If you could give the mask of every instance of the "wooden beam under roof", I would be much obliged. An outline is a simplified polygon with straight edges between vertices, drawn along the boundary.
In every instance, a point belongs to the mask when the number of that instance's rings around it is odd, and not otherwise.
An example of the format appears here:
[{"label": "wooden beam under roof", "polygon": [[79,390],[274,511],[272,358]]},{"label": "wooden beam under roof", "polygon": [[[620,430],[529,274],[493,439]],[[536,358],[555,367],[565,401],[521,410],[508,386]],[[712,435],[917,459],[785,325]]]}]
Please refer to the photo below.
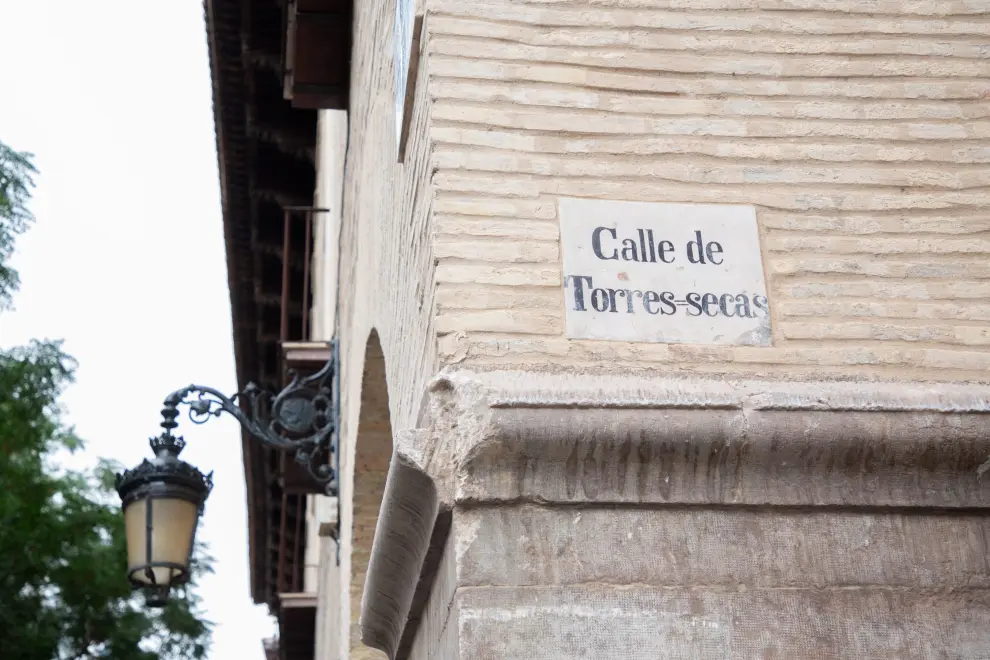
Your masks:
[{"label": "wooden beam under roof", "polygon": [[[280,352],[279,311],[288,314],[289,337],[303,339],[309,253],[294,246],[287,255],[277,247],[283,228],[281,206],[310,206],[315,188],[316,107],[345,107],[349,83],[352,0],[204,0],[214,98],[214,110],[238,385],[242,389],[249,381],[276,392],[283,386],[282,356]],[[267,603],[274,613],[279,611],[278,569],[281,547],[298,548],[295,518],[282,534],[283,518],[299,513],[282,509],[283,497],[302,498],[309,486],[283,465],[279,454],[244,435],[242,439],[247,492],[252,597],[256,603]],[[293,35],[295,68],[291,73],[298,96],[284,98],[286,66],[275,65],[287,55],[285,47],[291,38],[281,20],[287,2],[298,20]],[[305,98],[308,83],[316,84],[317,100]],[[286,557],[291,572],[304,570],[299,561]],[[287,274],[288,286],[284,288],[283,273]]]},{"label": "wooden beam under roof", "polygon": [[280,608],[279,625],[279,637],[280,649],[283,660],[313,660],[315,652],[317,593],[279,593]]},{"label": "wooden beam under roof", "polygon": [[284,18],[285,25],[283,90],[284,98],[291,101],[294,107],[317,109],[347,109],[349,96],[352,8],[352,0],[287,0]]}]

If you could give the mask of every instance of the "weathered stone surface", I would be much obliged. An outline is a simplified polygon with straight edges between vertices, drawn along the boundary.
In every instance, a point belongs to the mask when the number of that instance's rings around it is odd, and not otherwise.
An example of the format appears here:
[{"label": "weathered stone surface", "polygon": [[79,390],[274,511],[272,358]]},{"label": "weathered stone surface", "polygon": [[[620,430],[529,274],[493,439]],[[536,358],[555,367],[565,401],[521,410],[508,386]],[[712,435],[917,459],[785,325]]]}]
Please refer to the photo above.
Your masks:
[{"label": "weathered stone surface", "polygon": [[424,407],[423,432],[398,449],[437,480],[442,502],[507,501],[690,504],[972,507],[990,504],[990,482],[982,478],[990,452],[990,438],[986,433],[990,390],[968,386],[917,386],[856,382],[821,384],[814,383],[623,376],[450,371],[434,382]]},{"label": "weathered stone surface", "polygon": [[767,508],[502,506],[457,508],[448,551],[456,554],[458,589],[454,598],[460,633],[460,658],[611,658],[627,660],[637,658],[984,658],[990,643],[990,573],[985,542],[990,516],[971,513],[947,515],[934,512]]},{"label": "weathered stone surface", "polygon": [[415,637],[409,656],[410,660],[431,660],[435,658],[457,657],[451,654],[451,644],[455,653],[458,636],[458,615],[453,601],[458,582],[457,573],[457,555],[453,548],[454,536],[450,535],[442,552],[442,560],[431,585],[429,597],[422,614],[422,620],[415,633]]},{"label": "weathered stone surface", "polygon": [[[803,607],[804,617],[837,617],[844,607],[830,596],[845,591],[861,594],[860,606],[868,609],[876,593],[906,595],[884,614],[891,621],[911,622],[922,616],[919,593],[953,591],[982,593],[990,584],[986,561],[986,519],[980,511],[990,502],[990,483],[983,480],[990,455],[986,426],[990,397],[974,386],[923,386],[854,382],[829,384],[657,377],[450,371],[433,381],[421,411],[420,429],[396,435],[396,457],[376,539],[377,563],[370,568],[363,607],[365,640],[393,653],[409,615],[419,622],[413,652],[427,654],[458,638],[463,658],[470,655],[462,594],[498,586],[616,585],[619,595],[656,586],[663,593],[705,589],[722,619],[734,621],[736,604],[716,604],[717,594],[745,589],[766,594],[774,608]],[[429,529],[431,507],[453,509],[454,525],[441,562],[456,561],[458,629],[452,633],[448,610],[449,577],[432,578],[438,591],[417,602],[409,599],[423,575],[409,571],[445,541]],[[828,643],[853,658],[859,647],[851,629],[834,631]],[[616,606],[575,615],[605,629]],[[776,638],[784,657],[804,657],[790,639]],[[758,620],[743,624],[740,639],[750,640]],[[686,657],[705,657],[708,646],[688,647]],[[810,614],[802,597],[822,605]],[[802,620],[797,613],[783,626],[797,626]],[[775,601],[778,592],[798,604]],[[518,634],[539,636],[525,627]],[[518,591],[525,599],[538,591]]]},{"label": "weathered stone surface", "polygon": [[771,509],[677,507],[631,508],[524,506],[475,506],[456,510],[453,531],[459,582],[463,586],[608,584],[717,589],[764,588],[848,588],[886,586],[899,589],[936,590],[990,588],[986,541],[990,528],[989,515],[908,512],[840,511],[825,509]]},{"label": "weathered stone surface", "polygon": [[461,466],[468,478],[457,482],[454,498],[459,501],[518,501],[782,505],[902,506],[966,507],[990,505],[990,483],[983,479],[981,469],[988,459],[987,416],[905,413],[784,411],[678,410],[574,410],[567,414],[550,409],[498,411],[492,440],[467,457]]},{"label": "weathered stone surface", "polygon": [[460,635],[459,659],[606,660],[695,660],[717,658],[748,660],[832,658],[846,660],[933,660],[945,658],[984,659],[990,646],[990,591],[982,589],[963,592],[931,593],[880,588],[856,589],[755,589],[743,591],[684,588],[667,589],[634,585],[619,587],[589,585],[572,587],[476,587],[459,589],[456,597]]},{"label": "weathered stone surface", "polygon": [[438,512],[438,502],[433,481],[423,472],[405,464],[403,457],[396,455],[391,467],[382,503],[361,603],[361,641],[368,646],[383,650],[390,657],[394,657],[408,618]]}]

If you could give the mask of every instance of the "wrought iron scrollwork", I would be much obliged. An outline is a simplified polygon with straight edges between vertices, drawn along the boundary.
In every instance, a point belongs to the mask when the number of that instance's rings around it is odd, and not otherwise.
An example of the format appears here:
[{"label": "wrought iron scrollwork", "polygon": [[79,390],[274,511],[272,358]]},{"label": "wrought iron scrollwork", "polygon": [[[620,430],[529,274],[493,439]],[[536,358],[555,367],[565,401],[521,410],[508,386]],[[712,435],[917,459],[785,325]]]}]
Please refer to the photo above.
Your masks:
[{"label": "wrought iron scrollwork", "polygon": [[161,426],[169,433],[178,426],[179,405],[189,406],[189,418],[193,423],[201,424],[225,412],[234,417],[249,434],[266,446],[280,451],[293,452],[296,460],[318,482],[324,485],[328,494],[335,495],[337,490],[337,477],[333,464],[338,416],[334,390],[337,367],[336,342],[331,345],[331,358],[318,372],[304,378],[290,371],[291,381],[280,393],[272,394],[250,383],[241,391],[229,397],[215,389],[206,386],[190,385],[171,393],[164,401]]}]

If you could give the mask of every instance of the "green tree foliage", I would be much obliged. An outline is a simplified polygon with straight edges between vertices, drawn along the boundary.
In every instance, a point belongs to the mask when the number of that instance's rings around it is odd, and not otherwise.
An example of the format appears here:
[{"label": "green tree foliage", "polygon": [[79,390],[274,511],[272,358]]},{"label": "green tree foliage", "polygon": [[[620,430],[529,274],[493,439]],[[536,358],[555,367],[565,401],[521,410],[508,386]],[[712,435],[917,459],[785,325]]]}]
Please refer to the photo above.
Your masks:
[{"label": "green tree foliage", "polygon": [[[184,590],[173,591],[169,604],[160,610],[146,609],[142,599],[133,595],[124,572],[127,563],[123,520],[113,487],[114,464],[102,460],[95,470],[83,472],[61,469],[55,462],[60,453],[82,449],[82,443],[62,421],[58,397],[72,380],[74,363],[58,342],[36,341],[27,346],[0,350],[0,628],[2,657],[23,660],[136,660],[204,658],[208,650],[211,624],[203,619],[194,587],[196,578],[209,570],[210,559],[200,547],[193,565],[194,581]],[[26,229],[32,219],[26,207],[35,171],[30,155],[13,151],[0,142],[0,305],[9,304],[18,284],[17,273],[7,265],[15,237]]]},{"label": "green tree foliage", "polygon": [[0,311],[9,306],[13,292],[17,289],[19,282],[17,274],[7,263],[12,252],[15,237],[24,231],[33,218],[26,205],[34,184],[33,179],[36,170],[31,161],[32,154],[17,152],[0,142]]}]

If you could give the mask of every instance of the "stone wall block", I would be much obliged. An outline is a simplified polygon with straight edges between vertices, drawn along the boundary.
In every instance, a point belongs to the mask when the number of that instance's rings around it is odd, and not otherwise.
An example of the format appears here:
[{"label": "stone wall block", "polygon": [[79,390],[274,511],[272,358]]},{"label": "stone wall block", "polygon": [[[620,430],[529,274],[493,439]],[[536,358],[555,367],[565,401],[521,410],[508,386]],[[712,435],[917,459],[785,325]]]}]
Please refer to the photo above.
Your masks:
[{"label": "stone wall block", "polygon": [[473,587],[458,591],[461,660],[499,659],[566,660],[592,658],[603,660],[696,660],[700,658],[743,658],[748,659],[825,658],[889,660],[934,660],[938,658],[985,658],[990,644],[990,594],[986,591],[932,594],[889,589],[771,589],[742,591],[680,588],[583,586],[579,587]]},{"label": "stone wall block", "polygon": [[990,588],[985,539],[990,529],[990,518],[982,514],[936,514],[932,513],[782,509],[670,507],[617,508],[603,507],[560,507],[524,505],[470,507],[456,511],[452,534],[457,553],[459,583],[464,586],[524,586],[601,584],[713,589],[832,588],[888,587],[896,589],[939,590]]}]

